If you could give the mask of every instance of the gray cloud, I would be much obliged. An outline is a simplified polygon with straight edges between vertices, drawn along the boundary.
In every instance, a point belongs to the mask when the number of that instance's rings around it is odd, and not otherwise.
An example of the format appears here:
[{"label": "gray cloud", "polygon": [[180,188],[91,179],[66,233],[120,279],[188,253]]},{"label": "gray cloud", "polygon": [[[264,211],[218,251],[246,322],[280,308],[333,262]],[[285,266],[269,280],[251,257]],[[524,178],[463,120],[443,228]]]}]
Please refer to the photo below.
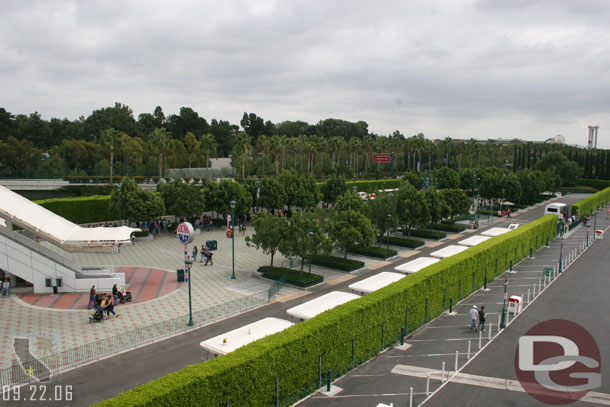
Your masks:
[{"label": "gray cloud", "polygon": [[[314,123],[328,117],[368,121],[370,130],[385,135],[397,129],[408,135],[423,132],[429,137],[517,137],[540,140],[562,133],[570,143],[585,144],[588,124],[600,124],[600,136],[610,129],[610,52],[609,7],[605,1],[407,1],[231,1],[223,2],[155,1],[71,1],[5,2],[0,20],[0,73],[3,79],[3,107],[14,113],[40,112],[45,118],[65,116],[72,119],[118,101],[130,105],[136,114],[151,111],[160,104],[168,114],[177,112],[180,106],[191,106],[208,119],[215,117],[238,123],[243,111],[254,112],[273,122],[301,119]],[[610,147],[601,136],[601,146]]]}]

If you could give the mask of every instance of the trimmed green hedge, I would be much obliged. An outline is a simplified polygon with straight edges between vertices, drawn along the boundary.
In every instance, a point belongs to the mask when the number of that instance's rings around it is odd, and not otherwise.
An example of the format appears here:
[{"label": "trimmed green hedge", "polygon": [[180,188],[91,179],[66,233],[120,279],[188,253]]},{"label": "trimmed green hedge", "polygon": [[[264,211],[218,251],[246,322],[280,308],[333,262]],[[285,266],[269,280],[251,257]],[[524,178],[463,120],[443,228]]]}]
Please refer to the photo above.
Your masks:
[{"label": "trimmed green hedge", "polygon": [[[412,248],[417,248],[426,245],[424,241],[413,239],[409,239],[395,236],[391,236],[389,241],[390,245]],[[387,235],[381,239],[381,245],[387,244]]]},{"label": "trimmed green hedge", "polygon": [[340,257],[329,255],[318,254],[312,256],[312,264],[320,266],[349,272],[355,270],[362,268],[365,266],[364,262],[356,260],[349,259],[345,259]]},{"label": "trimmed green hedge", "polygon": [[[321,360],[324,381],[329,368],[333,378],[343,373],[351,367],[373,357],[385,346],[399,340],[401,329],[405,327],[405,314],[408,309],[409,331],[436,317],[447,308],[449,300],[463,298],[482,285],[486,276],[489,282],[502,272],[507,260],[519,261],[530,253],[524,248],[526,243],[537,249],[554,236],[556,231],[556,215],[547,215],[510,232],[493,238],[463,252],[440,261],[418,272],[381,289],[337,307],[276,334],[268,336],[225,355],[183,369],[123,393],[97,405],[106,407],[145,406],[159,405],[170,406],[220,406],[224,405],[257,406],[273,405],[275,399],[276,377],[279,381],[281,405],[289,405],[317,389],[319,364]],[[385,339],[382,343],[382,331]]]},{"label": "trimmed green hedge", "polygon": [[311,275],[306,271],[302,272],[300,270],[295,270],[287,268],[264,266],[258,269],[264,278],[275,280],[279,280],[284,274],[286,277],[286,283],[300,287],[309,287],[323,282],[323,276],[312,273]]},{"label": "trimmed green hedge", "polygon": [[356,245],[349,247],[348,252],[365,256],[370,257],[385,259],[392,257],[397,255],[397,251],[393,249],[387,249],[383,247],[376,247],[372,246],[368,247]]},{"label": "trimmed green hedge", "polygon": [[588,215],[592,213],[610,201],[610,187],[602,190],[584,199],[577,202],[572,205],[572,215],[576,215],[578,217],[582,217]]},{"label": "trimmed green hedge", "polygon": [[583,186],[595,188],[597,190],[602,190],[606,188],[610,188],[610,180],[588,179],[579,179],[577,184],[579,185],[577,186]]},{"label": "trimmed green hedge", "polygon": [[144,230],[140,232],[133,232],[133,233],[136,238],[147,237],[149,236],[149,232],[145,230]]},{"label": "trimmed green hedge", "polygon": [[464,225],[457,224],[439,223],[441,224],[434,225],[433,229],[436,229],[448,232],[457,233],[463,232],[466,228]]},{"label": "trimmed green hedge", "polygon": [[35,202],[54,213],[67,219],[75,223],[91,223],[112,221],[117,220],[119,214],[110,212],[110,196],[89,196],[87,197],[61,198],[36,201]]},{"label": "trimmed green hedge", "polygon": [[[446,233],[432,231],[428,230],[420,229],[411,229],[411,237],[415,237],[438,240],[448,237]],[[410,232],[406,229],[402,229],[403,236],[408,236]]]}]

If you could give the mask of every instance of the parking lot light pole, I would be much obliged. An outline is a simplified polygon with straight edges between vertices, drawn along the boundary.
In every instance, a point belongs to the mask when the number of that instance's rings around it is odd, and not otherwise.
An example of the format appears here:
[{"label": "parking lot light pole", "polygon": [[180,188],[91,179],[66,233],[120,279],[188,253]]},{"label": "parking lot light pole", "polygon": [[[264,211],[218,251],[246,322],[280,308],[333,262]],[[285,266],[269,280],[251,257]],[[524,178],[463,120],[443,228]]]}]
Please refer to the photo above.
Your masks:
[{"label": "parking lot light pole", "polygon": [[310,280],[311,278],[311,271],[312,253],[312,245],[314,233],[311,231],[308,232],[308,233],[310,241],[309,243],[310,243],[309,262],[309,270],[308,272]]},{"label": "parking lot light pole", "polygon": [[189,258],[185,260],[185,269],[187,270],[188,276],[188,293],[189,315],[189,320],[187,324],[187,326],[193,326],[194,324],[192,316],[191,290],[191,282],[192,276],[191,272],[193,260]]},{"label": "parking lot light pole", "polygon": [[509,275],[505,274],[504,289],[504,294],[503,307],[501,319],[501,323],[500,328],[502,329],[506,327],[506,310],[507,292],[507,288],[509,283],[508,280],[508,276]]},{"label": "parking lot light pole", "polygon": [[389,251],[390,232],[390,227],[391,219],[392,217],[390,213],[387,213],[386,217],[387,221],[388,228],[387,233],[387,245],[386,249]]},{"label": "parking lot light pole", "polygon": [[234,211],[236,203],[235,201],[231,201],[230,203],[231,211],[231,225],[232,247],[232,274],[231,279],[236,279],[235,272],[234,251],[234,245],[235,239],[234,228],[235,218]]},{"label": "parking lot light pole", "polygon": [[563,260],[562,256],[563,246],[563,225],[562,228],[562,233],[560,239],[561,243],[560,248],[559,269],[559,273],[561,273],[563,268]]},{"label": "parking lot light pole", "polygon": [[121,199],[122,183],[118,183],[117,187],[118,187],[119,214],[119,226],[121,226],[122,222],[122,207]]}]

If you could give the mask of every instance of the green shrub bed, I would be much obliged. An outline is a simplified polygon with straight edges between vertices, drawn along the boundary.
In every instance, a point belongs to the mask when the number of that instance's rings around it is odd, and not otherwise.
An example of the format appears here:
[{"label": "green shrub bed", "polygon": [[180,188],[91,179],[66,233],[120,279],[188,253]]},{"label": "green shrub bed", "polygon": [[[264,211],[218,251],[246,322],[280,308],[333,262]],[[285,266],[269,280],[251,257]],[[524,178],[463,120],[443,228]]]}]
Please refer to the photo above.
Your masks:
[{"label": "green shrub bed", "polygon": [[227,354],[186,368],[120,394],[114,398],[97,404],[104,407],[145,406],[159,405],[170,406],[221,406],[225,405],[256,406],[274,405],[276,395],[276,384],[279,384],[280,405],[289,405],[317,389],[320,363],[323,383],[328,369],[332,379],[354,366],[374,356],[381,350],[399,339],[408,314],[408,332],[439,315],[448,307],[449,299],[459,300],[482,286],[486,275],[489,282],[504,270],[507,259],[516,262],[530,254],[523,246],[530,243],[536,249],[555,236],[557,219],[555,215],[547,215],[510,232],[490,239],[461,253],[442,260],[421,271],[381,289],[339,306],[276,334],[268,336]]},{"label": "green shrub bed", "polygon": [[434,229],[440,230],[448,232],[457,233],[463,232],[466,228],[464,225],[457,224],[441,223],[440,224],[434,225],[433,228]]},{"label": "green shrub bed", "polygon": [[318,254],[312,256],[312,264],[320,266],[349,272],[355,270],[362,268],[365,266],[364,262],[358,260],[346,259],[339,257],[330,255]]},{"label": "green shrub bed", "polygon": [[365,256],[370,257],[385,259],[392,257],[397,255],[397,251],[393,249],[387,249],[383,247],[376,247],[372,246],[368,247],[356,245],[349,247],[348,252]]},{"label": "green shrub bed", "polygon": [[582,217],[590,214],[594,212],[598,209],[606,204],[610,201],[610,187],[602,190],[592,195],[577,202],[572,205],[572,215],[576,215],[578,217]]},{"label": "green shrub bed", "polygon": [[[410,239],[394,236],[390,236],[389,244],[396,246],[412,248],[417,248],[426,245],[424,241],[414,239]],[[387,243],[387,235],[380,240],[382,245]]]},{"label": "green shrub bed", "polygon": [[[446,233],[432,231],[428,230],[420,229],[412,229],[410,233],[411,237],[415,237],[438,240],[448,237]],[[402,232],[403,236],[408,236],[410,232],[406,229],[403,229]]]},{"label": "green shrub bed", "polygon": [[147,231],[143,231],[139,232],[135,232],[133,233],[136,238],[140,238],[149,236],[149,232]]},{"label": "green shrub bed", "polygon": [[279,280],[282,276],[286,275],[286,283],[300,287],[309,287],[323,282],[323,276],[312,273],[310,276],[307,271],[303,271],[280,267],[262,266],[258,270],[264,278],[275,280]]},{"label": "green shrub bed", "polygon": [[595,189],[599,191],[608,188],[610,188],[610,180],[588,179],[579,179],[577,184],[580,186],[590,187]]},{"label": "green shrub bed", "polygon": [[92,223],[112,221],[118,219],[118,213],[113,213],[110,209],[110,196],[86,196],[88,197],[60,198],[36,201],[34,202],[56,214],[75,223]]}]

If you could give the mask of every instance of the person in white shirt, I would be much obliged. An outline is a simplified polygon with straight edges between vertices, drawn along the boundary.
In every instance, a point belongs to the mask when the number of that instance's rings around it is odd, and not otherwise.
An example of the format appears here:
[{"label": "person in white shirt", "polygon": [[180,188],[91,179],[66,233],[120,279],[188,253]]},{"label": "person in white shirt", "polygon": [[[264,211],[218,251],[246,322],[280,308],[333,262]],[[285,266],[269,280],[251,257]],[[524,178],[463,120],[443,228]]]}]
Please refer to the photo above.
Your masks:
[{"label": "person in white shirt", "polygon": [[6,280],[2,283],[2,287],[0,293],[1,295],[5,295],[8,296],[9,294],[10,283],[9,279],[4,279]]},{"label": "person in white shirt", "polygon": [[477,307],[476,305],[472,305],[474,306],[470,309],[469,314],[471,318],[471,329],[476,329],[477,325],[478,313]]}]

